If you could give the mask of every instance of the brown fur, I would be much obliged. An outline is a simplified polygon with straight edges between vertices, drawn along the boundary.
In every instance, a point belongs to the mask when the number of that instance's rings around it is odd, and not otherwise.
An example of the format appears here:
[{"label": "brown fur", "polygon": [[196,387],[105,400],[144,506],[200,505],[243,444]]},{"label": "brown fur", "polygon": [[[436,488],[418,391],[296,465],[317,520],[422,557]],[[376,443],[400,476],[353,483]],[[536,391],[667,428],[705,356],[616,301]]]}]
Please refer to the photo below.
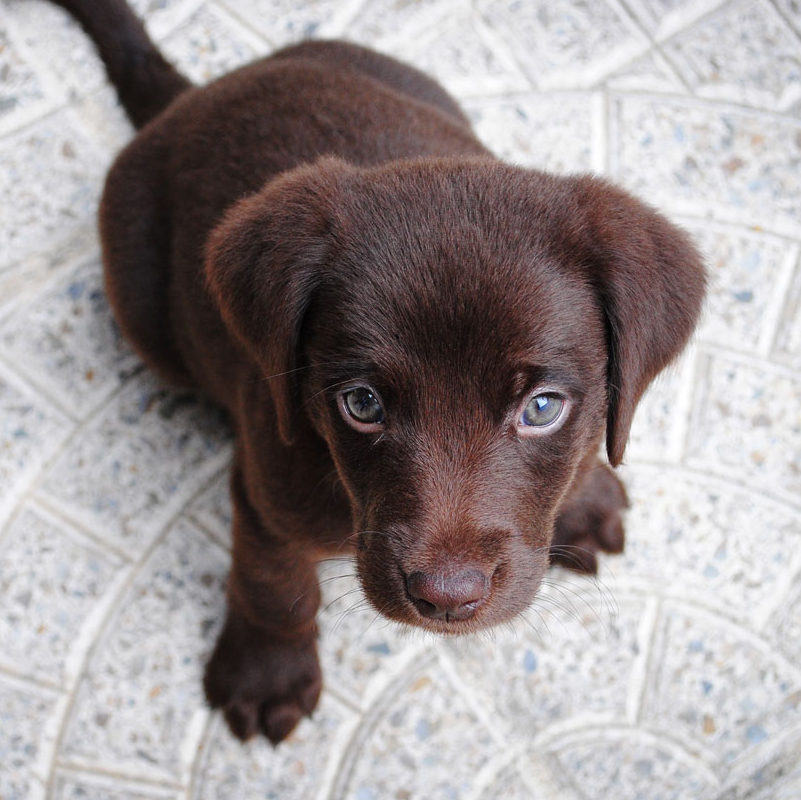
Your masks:
[{"label": "brown fur", "polygon": [[[228,409],[236,427],[233,551],[226,624],[205,673],[206,696],[243,740],[260,731],[277,743],[316,705],[321,683],[315,643],[319,592],[314,564],[327,553],[355,549],[360,579],[369,601],[387,617],[445,633],[460,633],[507,620],[528,607],[551,560],[594,572],[596,550],[620,551],[625,492],[597,455],[603,435],[611,464],[620,463],[637,401],[653,377],[680,351],[695,325],[704,292],[703,268],[689,240],[659,214],[608,183],[591,177],[556,177],[499,163],[476,139],[456,102],[422,73],[367,50],[340,43],[305,43],[240,70],[202,89],[185,88],[170,72],[163,91],[166,107],[154,116],[123,95],[130,115],[144,126],[109,172],[100,210],[108,292],[121,325],[148,365],[167,379],[200,387]],[[570,404],[560,428],[533,435],[519,424],[520,403],[541,388],[558,391]],[[386,418],[376,431],[356,431],[337,408],[343,387],[368,384],[380,394]],[[103,48],[103,26],[87,23],[98,0],[64,0]],[[163,71],[155,49],[138,34],[137,45]],[[119,0],[105,1],[124,17]]]}]

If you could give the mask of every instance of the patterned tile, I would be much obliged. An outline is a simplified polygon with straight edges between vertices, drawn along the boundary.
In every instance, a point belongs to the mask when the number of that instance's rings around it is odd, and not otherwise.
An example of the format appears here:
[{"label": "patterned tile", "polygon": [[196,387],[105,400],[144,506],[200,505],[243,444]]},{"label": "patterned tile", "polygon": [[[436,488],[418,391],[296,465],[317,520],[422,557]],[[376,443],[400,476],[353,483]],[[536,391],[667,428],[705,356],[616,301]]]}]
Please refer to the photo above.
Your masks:
[{"label": "patterned tile", "polygon": [[118,778],[63,770],[58,770],[56,774],[53,791],[50,796],[52,800],[182,800],[184,794],[174,790],[138,785]]},{"label": "patterned tile", "polygon": [[0,639],[4,644],[0,659],[0,664],[17,673],[58,685],[71,685],[75,680],[81,657],[94,639],[109,599],[125,576],[122,563],[76,533],[68,530],[67,526],[35,509],[26,508],[5,531],[0,559]]},{"label": "patterned tile", "polygon": [[72,235],[90,218],[94,216],[107,159],[79,128],[70,111],[62,111],[4,139],[0,144],[0,204],[4,210],[4,223],[0,230],[0,269]]},{"label": "patterned tile", "polygon": [[223,605],[222,587],[227,567],[227,556],[191,525],[179,521],[152,552],[96,646],[78,688],[59,756],[70,764],[120,772],[132,777],[187,782],[208,714],[202,695],[201,678],[203,666],[221,624]]},{"label": "patterned tile", "polygon": [[467,100],[464,106],[480,139],[489,144],[496,155],[518,165],[562,173],[589,172],[600,163],[601,157],[597,150],[597,119],[594,96],[586,93],[515,95],[511,97]]},{"label": "patterned tile", "polygon": [[719,778],[725,778],[738,763],[797,723],[801,698],[801,675],[769,650],[762,641],[746,630],[723,624],[719,619],[689,608],[668,606],[658,632],[653,661],[655,668],[648,690],[644,710],[644,720],[649,726],[679,736],[690,751],[695,748],[712,756]]},{"label": "patterned tile", "polygon": [[622,65],[643,53],[647,48],[647,42],[631,19],[617,6],[607,2],[590,2],[583,0],[548,2],[544,0],[533,0],[524,4],[516,0],[479,0],[478,7],[488,24],[496,28],[513,50],[529,75],[542,90],[591,86]]},{"label": "patterned tile", "polygon": [[711,11],[724,4],[727,0],[630,0],[628,5],[650,33],[658,39],[662,39],[682,29],[687,28]]},{"label": "patterned tile", "polygon": [[785,299],[775,343],[774,357],[781,361],[786,363],[795,368],[801,367],[801,258],[799,258],[791,281],[785,292]]},{"label": "patterned tile", "polygon": [[0,674],[0,796],[6,800],[43,800],[59,720],[64,710],[65,698],[53,692],[33,687]]},{"label": "patterned tile", "polygon": [[613,110],[613,175],[645,199],[673,212],[740,223],[794,236],[801,234],[801,198],[795,176],[801,162],[801,124],[781,118],[769,119],[760,115],[710,104],[631,96],[616,99]]},{"label": "patterned tile", "polygon": [[745,473],[749,486],[797,500],[801,492],[801,379],[781,371],[722,354],[707,357],[699,364],[704,386],[695,398],[691,426],[693,435],[688,452],[688,463],[715,474],[728,475],[738,481]]},{"label": "patterned tile", "polygon": [[95,255],[60,274],[56,281],[26,303],[20,304],[0,329],[0,345],[8,358],[37,385],[42,386],[77,417],[85,415],[97,402],[120,386],[141,364],[121,335],[113,319],[103,289],[102,268]]},{"label": "patterned tile", "polygon": [[56,502],[70,515],[95,531],[97,535],[137,559],[164,525],[202,485],[228,461],[230,452],[229,430],[219,411],[192,394],[172,392],[163,388],[149,374],[133,378],[72,441],[43,478],[41,490],[51,502]]},{"label": "patterned tile", "polygon": [[720,11],[667,43],[664,48],[694,91],[701,95],[776,110],[786,109],[801,98],[801,40],[787,28],[768,2],[761,0],[740,0],[725,5]]}]

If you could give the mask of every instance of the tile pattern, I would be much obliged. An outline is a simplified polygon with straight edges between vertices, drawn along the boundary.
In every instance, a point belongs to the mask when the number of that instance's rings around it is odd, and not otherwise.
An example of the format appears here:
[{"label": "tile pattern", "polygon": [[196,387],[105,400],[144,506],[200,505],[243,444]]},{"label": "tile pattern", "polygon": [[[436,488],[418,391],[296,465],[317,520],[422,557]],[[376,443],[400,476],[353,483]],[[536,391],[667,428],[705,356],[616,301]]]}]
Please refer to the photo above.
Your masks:
[{"label": "tile pattern", "polygon": [[387,624],[365,606],[348,562],[325,563],[321,652],[328,683],[317,714],[276,751],[259,741],[241,747],[202,703],[199,674],[220,622],[230,523],[226,481],[231,439],[222,419],[207,403],[160,387],[121,340],[103,295],[94,217],[104,172],[131,131],[79,26],[43,0],[0,0],[0,525],[0,798],[195,800],[250,797],[343,800],[438,798],[566,800],[797,800],[801,795],[801,79],[801,7],[796,0],[501,0],[157,0],[133,0],[155,38],[187,74],[200,82],[301,37],[345,35],[407,59],[433,74],[461,98],[483,139],[505,158],[536,168],[607,173],[690,229],[709,258],[712,285],[703,323],[689,351],[649,392],[636,419],[625,472],[632,502],[627,553],[605,560],[595,582],[554,572],[534,607],[516,625],[473,640],[441,641]]}]

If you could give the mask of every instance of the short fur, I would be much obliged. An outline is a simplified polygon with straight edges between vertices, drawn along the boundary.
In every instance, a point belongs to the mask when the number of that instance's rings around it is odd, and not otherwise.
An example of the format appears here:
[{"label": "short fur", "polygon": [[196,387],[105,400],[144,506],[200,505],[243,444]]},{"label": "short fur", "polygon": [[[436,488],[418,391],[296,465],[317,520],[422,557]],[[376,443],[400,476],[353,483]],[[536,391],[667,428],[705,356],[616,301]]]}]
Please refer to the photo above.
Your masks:
[{"label": "short fur", "polygon": [[[238,436],[233,477],[233,553],[226,622],[205,673],[209,703],[222,709],[234,734],[245,739],[260,731],[277,743],[316,705],[321,685],[315,642],[319,590],[314,564],[327,554],[355,550],[361,583],[370,602],[387,617],[445,633],[460,633],[507,620],[529,605],[551,561],[594,572],[596,550],[621,550],[624,488],[597,456],[603,435],[611,465],[620,464],[637,402],[652,378],[679,353],[694,328],[704,294],[704,268],[687,237],[652,209],[607,182],[591,177],[557,177],[500,163],[478,141],[454,100],[420,72],[363,48],[336,42],[308,42],[277,53],[200,89],[193,88],[162,58],[122,0],[63,0],[95,40],[129,115],[141,130],[109,172],[100,213],[107,290],[122,329],[147,363],[168,381],[200,387],[230,412]],[[562,427],[545,435],[521,436],[516,414],[528,395],[542,387],[560,392],[571,404]],[[340,389],[366,384],[380,393],[387,419],[379,433],[356,432],[337,408]]]}]

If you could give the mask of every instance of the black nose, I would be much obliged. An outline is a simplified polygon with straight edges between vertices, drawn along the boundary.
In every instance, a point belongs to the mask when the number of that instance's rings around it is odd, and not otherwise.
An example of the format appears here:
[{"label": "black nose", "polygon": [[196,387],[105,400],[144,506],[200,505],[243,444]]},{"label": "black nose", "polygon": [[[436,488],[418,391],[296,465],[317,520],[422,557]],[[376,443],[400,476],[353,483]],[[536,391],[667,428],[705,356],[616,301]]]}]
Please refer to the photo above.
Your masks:
[{"label": "black nose", "polygon": [[428,618],[448,621],[469,619],[486,599],[490,588],[490,579],[478,568],[467,568],[451,572],[428,573],[417,571],[408,575],[406,579],[407,591],[414,605],[420,614]]}]

